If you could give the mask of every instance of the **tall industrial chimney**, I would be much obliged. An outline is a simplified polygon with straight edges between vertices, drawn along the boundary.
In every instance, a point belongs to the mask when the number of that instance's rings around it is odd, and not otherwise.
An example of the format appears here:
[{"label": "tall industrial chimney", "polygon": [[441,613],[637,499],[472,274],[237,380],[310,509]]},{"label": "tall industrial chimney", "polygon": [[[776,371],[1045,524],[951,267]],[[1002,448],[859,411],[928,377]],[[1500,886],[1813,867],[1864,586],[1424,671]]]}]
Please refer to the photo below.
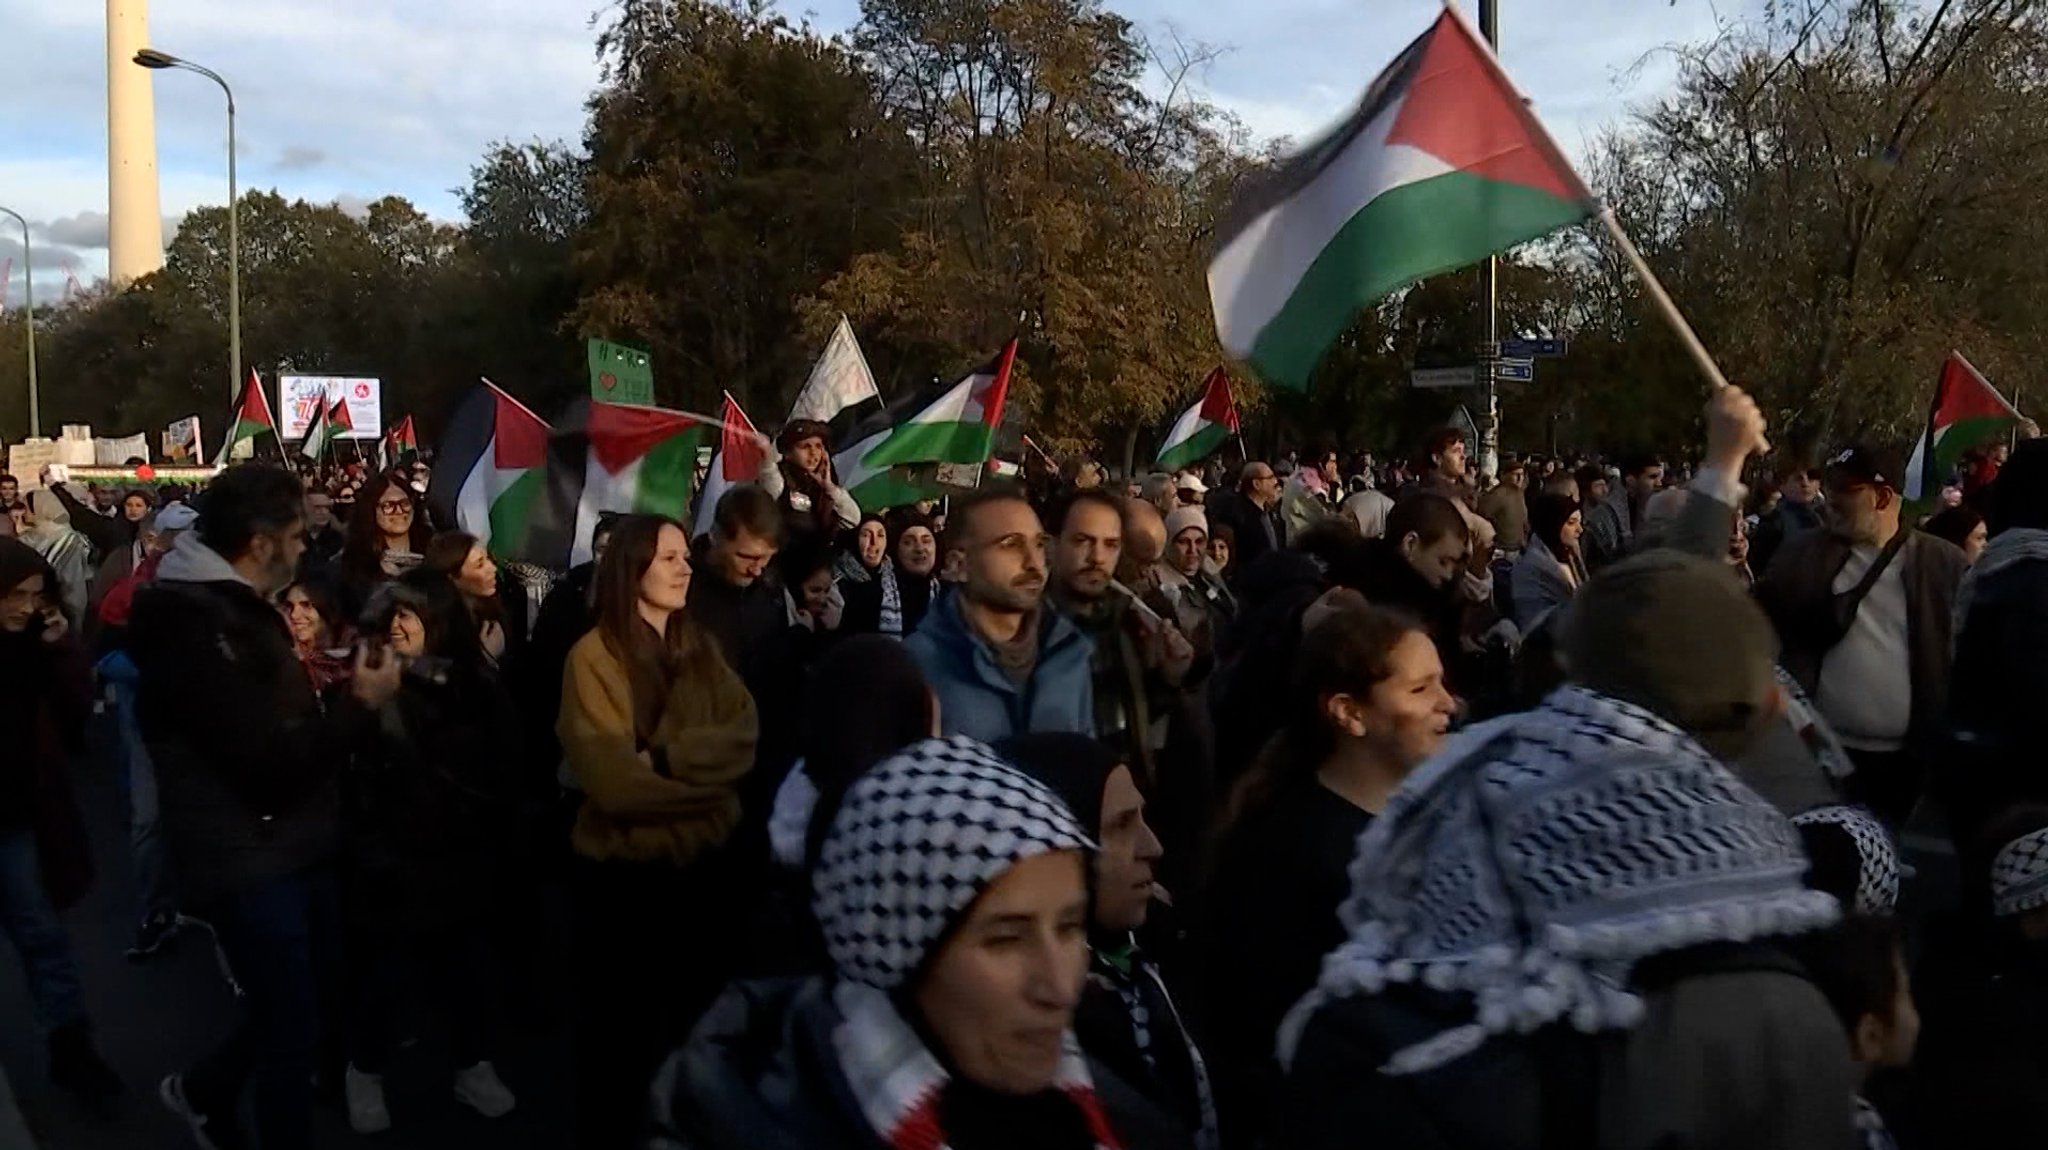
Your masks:
[{"label": "tall industrial chimney", "polygon": [[109,215],[109,274],[114,284],[125,284],[163,267],[163,242],[151,72],[133,62],[137,51],[149,46],[147,0],[107,0]]}]

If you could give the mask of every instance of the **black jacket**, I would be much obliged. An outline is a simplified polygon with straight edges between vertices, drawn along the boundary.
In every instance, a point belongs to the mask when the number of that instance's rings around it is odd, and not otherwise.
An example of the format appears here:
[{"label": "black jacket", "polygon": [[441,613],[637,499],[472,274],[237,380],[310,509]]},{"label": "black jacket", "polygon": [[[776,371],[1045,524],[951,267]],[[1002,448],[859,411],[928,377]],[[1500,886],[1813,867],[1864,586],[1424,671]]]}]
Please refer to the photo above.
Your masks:
[{"label": "black jacket", "polygon": [[[864,1118],[834,1054],[833,1035],[839,1016],[823,979],[744,981],[730,985],[699,1023],[687,1043],[667,1060],[653,1084],[654,1111],[646,1150],[762,1150],[785,1147],[807,1150],[888,1150]],[[1124,1150],[1175,1150],[1189,1146],[1188,1138],[1112,1072],[1090,1059],[1098,1099]]]},{"label": "black jacket", "polygon": [[1288,685],[1300,639],[1300,622],[1306,610],[1327,588],[1325,573],[1314,558],[1296,551],[1279,551],[1243,571],[1237,588],[1240,606],[1238,622],[1217,651],[1217,669],[1208,686],[1215,731],[1214,764],[1218,794],[1224,794],[1251,765],[1261,748],[1281,723]]},{"label": "black jacket", "polygon": [[1194,1132],[1215,1121],[1213,1089],[1200,1053],[1156,965],[1133,946],[1110,939],[1108,946],[1125,948],[1114,955],[1099,942],[1092,948],[1089,978],[1074,1020],[1074,1031],[1088,1057],[1103,1064],[1148,1099],[1160,1112],[1185,1129]]},{"label": "black jacket", "polygon": [[[1909,538],[1896,558],[1906,591],[1912,702],[1906,748],[1924,753],[1935,750],[1944,733],[1952,663],[1953,605],[1967,562],[1961,550],[1945,540],[1909,527]],[[1852,546],[1829,531],[1808,531],[1787,541],[1752,591],[1773,623],[1782,645],[1780,663],[1810,695],[1816,691],[1823,659],[1842,638],[1834,617],[1834,581],[1851,557]]]},{"label": "black jacket", "polygon": [[297,657],[286,622],[276,606],[234,576],[232,568],[188,533],[163,563],[156,582],[138,592],[131,615],[127,649],[138,671],[138,719],[158,775],[164,836],[184,894],[196,902],[276,879],[330,858],[337,836],[337,777],[370,725],[369,716],[344,695],[325,711]]},{"label": "black jacket", "polygon": [[597,624],[594,581],[597,564],[591,561],[573,568],[554,584],[543,601],[519,661],[507,668],[508,684],[519,704],[522,725],[529,739],[525,757],[528,771],[536,778],[555,779],[563,758],[556,729],[561,709],[564,673],[571,648]]},{"label": "black jacket", "polygon": [[1948,696],[1948,727],[1952,742],[1934,786],[1946,803],[1956,841],[1967,861],[1979,852],[1978,840],[1986,823],[2014,803],[2048,801],[2048,770],[2042,769],[2042,748],[2048,745],[2048,680],[2039,669],[2043,651],[2048,651],[2048,561],[2022,560],[1976,580],[1968,612],[1957,639]]},{"label": "black jacket", "polygon": [[686,610],[694,621],[717,640],[728,665],[752,683],[750,669],[767,648],[775,648],[787,623],[782,588],[766,575],[743,588],[733,585],[717,572],[710,560],[710,536],[700,537],[692,547],[691,562],[694,569]]},{"label": "black jacket", "polygon": [[1251,564],[1267,553],[1285,547],[1288,541],[1285,524],[1278,503],[1271,509],[1261,510],[1246,496],[1238,492],[1222,491],[1211,496],[1204,507],[1211,521],[1229,526],[1234,534],[1236,550],[1233,559],[1233,568],[1245,572]]}]

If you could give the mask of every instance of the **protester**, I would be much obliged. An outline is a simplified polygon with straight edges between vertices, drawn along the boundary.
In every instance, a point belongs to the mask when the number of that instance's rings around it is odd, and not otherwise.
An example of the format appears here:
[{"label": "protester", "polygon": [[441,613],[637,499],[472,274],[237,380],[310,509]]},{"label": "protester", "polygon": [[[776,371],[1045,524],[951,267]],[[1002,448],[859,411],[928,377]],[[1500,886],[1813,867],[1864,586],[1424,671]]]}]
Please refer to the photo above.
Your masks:
[{"label": "protester", "polygon": [[1238,568],[1234,530],[1228,524],[1211,521],[1209,527],[1208,557],[1213,571],[1227,585],[1233,583]]},{"label": "protester", "polygon": [[774,500],[761,488],[745,484],[725,492],[714,511],[713,530],[696,540],[688,560],[696,575],[686,612],[695,626],[712,639],[727,664],[746,678],[753,673],[751,663],[778,637],[787,623],[781,587],[768,577],[773,560],[784,541],[784,519]]},{"label": "protester", "polygon": [[1204,1061],[1158,965],[1138,943],[1158,890],[1154,875],[1163,847],[1147,821],[1146,804],[1129,767],[1101,741],[1077,734],[1021,735],[996,746],[996,754],[1056,793],[1083,828],[1097,839],[1090,888],[1090,970],[1073,1026],[1084,1053],[1104,1064],[1192,1135],[1192,1145],[1206,1150],[1220,1145],[1214,1094]]},{"label": "protester", "polygon": [[10,746],[0,765],[0,925],[23,962],[36,1024],[47,1037],[51,1083],[89,1103],[105,1105],[124,1091],[120,1079],[97,1052],[72,942],[59,915],[81,899],[93,880],[90,847],[69,784],[70,760],[83,749],[91,692],[87,659],[50,595],[56,579],[45,561],[22,542],[0,539],[0,730],[5,730]]},{"label": "protester", "polygon": [[1848,1038],[1859,1088],[1853,1099],[1855,1124],[1860,1150],[1898,1150],[1881,1113],[1863,1094],[1870,1077],[1882,1069],[1905,1067],[1912,1058],[1921,1028],[1899,930],[1889,918],[1853,915],[1837,926],[1801,939],[1793,952],[1826,996]]},{"label": "protester", "polygon": [[376,585],[398,578],[419,565],[433,535],[419,499],[404,476],[395,471],[375,477],[365,486],[348,526],[348,537],[338,563],[340,579],[337,585],[346,612],[352,617],[366,604]]},{"label": "protester", "polygon": [[206,490],[198,526],[178,539],[152,584],[137,594],[128,634],[128,649],[138,671],[137,704],[143,736],[158,774],[163,831],[171,864],[190,912],[209,924],[246,997],[239,1031],[207,1058],[162,1082],[161,1097],[204,1142],[240,1145],[236,1104],[245,1084],[254,1083],[256,1133],[265,1150],[299,1150],[312,1144],[312,1092],[319,1033],[317,972],[331,968],[335,914],[332,860],[338,829],[337,777],[372,725],[371,713],[396,697],[399,661],[373,646],[357,651],[347,692],[324,710],[272,598],[293,580],[304,546],[303,491],[289,472],[245,464],[222,472]]},{"label": "protester", "polygon": [[[1531,710],[1463,731],[1405,783],[1359,841],[1343,916],[1348,939],[1323,962],[1315,991],[1291,1010],[1278,1044],[1289,1078],[1278,1145],[1314,1150],[1353,1144],[1362,1128],[1389,1145],[1794,1148],[1851,1145],[1854,1078],[1843,1034],[1821,992],[1777,943],[1831,924],[1838,914],[1834,898],[1801,887],[1805,860],[1784,817],[1734,781],[1716,757],[1737,755],[1754,736],[1774,694],[1769,622],[1715,563],[1657,551],[1617,564],[1588,583],[1574,602],[1564,648],[1573,683]],[[1645,841],[1661,844],[1654,860],[1637,851]]]},{"label": "protester", "polygon": [[884,516],[876,512],[864,512],[848,540],[838,549],[834,564],[835,577],[845,587],[868,583],[875,579],[888,554],[888,525]]},{"label": "protester", "polygon": [[1241,470],[1237,493],[1219,492],[1205,505],[1212,520],[1231,526],[1239,549],[1237,564],[1241,570],[1247,570],[1263,556],[1286,546],[1289,539],[1287,527],[1279,512],[1282,490],[1280,480],[1272,467],[1263,461],[1247,461]]},{"label": "protester", "polygon": [[1621,486],[1604,499],[1585,496],[1581,505],[1586,508],[1584,552],[1588,568],[1595,572],[1629,554],[1634,548],[1634,537],[1644,524],[1648,502],[1662,487],[1665,469],[1662,460],[1651,454],[1637,454],[1623,458]]},{"label": "protester", "polygon": [[[592,533],[592,560],[576,566],[555,582],[540,606],[523,661],[509,669],[513,691],[519,700],[530,743],[527,768],[534,779],[556,778],[563,763],[557,725],[560,713],[564,673],[571,649],[597,625],[597,573],[613,532],[624,517],[614,512],[599,515]],[[574,810],[567,811],[573,824]]]},{"label": "protester", "polygon": [[1610,485],[1605,471],[1596,464],[1587,464],[1578,468],[1574,474],[1577,487],[1577,497],[1582,508],[1595,507],[1607,502],[1610,492]]},{"label": "protester", "polygon": [[1213,653],[1216,636],[1232,622],[1237,603],[1219,574],[1212,574],[1209,556],[1208,523],[1200,508],[1184,507],[1168,517],[1164,528],[1169,537],[1169,553],[1159,566],[1156,582],[1174,609],[1173,620],[1181,634],[1189,638],[1198,660],[1206,653]]},{"label": "protester", "polygon": [[321,581],[301,579],[290,584],[278,597],[291,633],[295,652],[318,693],[324,696],[331,687],[346,680],[353,666],[348,656],[352,644],[353,621],[343,616],[331,587]]},{"label": "protester", "polygon": [[1231,795],[1206,905],[1201,947],[1210,1020],[1208,1039],[1232,1146],[1252,1146],[1271,1121],[1277,1078],[1271,1056],[1281,1016],[1313,985],[1324,956],[1345,937],[1337,915],[1355,845],[1406,777],[1440,746],[1455,711],[1434,644],[1414,620],[1381,608],[1346,604],[1306,629],[1290,676],[1281,728]]},{"label": "protester", "polygon": [[[1004,488],[985,488],[955,502],[942,547],[944,576],[953,591],[934,604],[918,629],[905,640],[940,703],[942,730],[989,742],[1027,731],[1095,731],[1098,715],[1091,674],[1093,644],[1066,615],[1045,605],[1047,539],[1037,514],[1022,497]],[[1087,579],[1107,585],[1099,543]]]},{"label": "protester", "polygon": [[93,549],[86,536],[74,529],[65,507],[50,490],[33,492],[29,502],[30,512],[17,538],[38,553],[49,567],[55,581],[48,593],[61,607],[69,625],[82,631],[86,621],[94,574]]},{"label": "protester", "polygon": [[695,591],[687,532],[677,523],[659,517],[634,516],[617,526],[599,571],[598,628],[577,643],[569,656],[559,727],[568,768],[585,795],[571,839],[580,864],[575,876],[579,973],[577,1146],[601,1150],[630,1143],[648,1080],[664,1051],[680,1040],[724,983],[733,942],[703,928],[735,917],[744,894],[727,881],[733,865],[721,850],[739,822],[739,784],[753,764],[758,732],[753,701],[709,634],[684,607]]},{"label": "protester", "polygon": [[1386,522],[1394,506],[1394,500],[1386,494],[1376,489],[1369,488],[1353,494],[1346,498],[1341,506],[1342,512],[1350,517],[1357,523],[1361,538],[1376,539],[1384,536],[1386,532]]},{"label": "protester", "polygon": [[498,567],[487,548],[476,536],[458,530],[438,533],[428,544],[419,568],[455,587],[476,631],[482,653],[493,665],[502,663],[523,646],[527,636],[524,611],[525,597],[508,585],[502,587]]},{"label": "protester", "polygon": [[522,812],[518,776],[504,768],[518,757],[518,724],[472,613],[466,592],[442,574],[424,568],[377,592],[364,617],[371,633],[388,636],[392,654],[408,668],[398,694],[373,739],[357,754],[344,784],[348,821],[344,910],[355,993],[351,1005],[344,1093],[351,1127],[359,1134],[378,1134],[392,1125],[383,1087],[383,1073],[402,1032],[401,1013],[408,1003],[430,1001],[445,1007],[457,1099],[486,1118],[501,1118],[515,1107],[515,1097],[496,1073],[501,963],[492,944],[491,928],[508,906],[502,889]]},{"label": "protester", "polygon": [[1523,462],[1511,454],[1502,459],[1499,484],[1480,497],[1476,508],[1477,512],[1495,527],[1497,547],[1504,552],[1518,553],[1526,546],[1529,534],[1530,510],[1525,496],[1527,473]]},{"label": "protester", "polygon": [[[824,842],[813,879],[814,905],[834,970],[830,978],[737,985],[727,992],[656,1082],[655,1147],[665,1150],[753,1150],[758,1147],[1026,1146],[1057,1150],[1188,1145],[1142,1097],[1084,1054],[1071,1030],[1088,963],[1087,835],[1055,795],[969,740],[924,742],[868,771],[849,791]],[[961,519],[995,518],[987,505],[954,511]]]},{"label": "protester", "polygon": [[1529,536],[1527,546],[1513,568],[1511,597],[1514,622],[1525,636],[1533,632],[1549,615],[1568,604],[1588,577],[1580,547],[1584,519],[1577,501],[1567,496],[1545,492],[1532,497],[1528,505]]},{"label": "protester", "polygon": [[[861,511],[849,493],[839,486],[832,467],[828,426],[820,421],[800,419],[785,425],[775,444],[781,457],[762,472],[760,490],[779,506],[786,521],[786,529],[791,535],[815,532],[829,539],[860,522]],[[774,533],[779,542],[782,531]]]},{"label": "protester", "polygon": [[1780,547],[1791,538],[1824,526],[1823,503],[1823,469],[1815,467],[1802,467],[1795,470],[1784,480],[1776,507],[1761,515],[1752,540],[1751,559],[1753,571],[1767,573]]},{"label": "protester", "polygon": [[928,519],[910,510],[891,516],[887,556],[871,583],[851,585],[844,592],[846,603],[840,628],[848,634],[880,634],[895,638],[916,632],[936,597],[937,536]]},{"label": "protester", "polygon": [[302,563],[309,568],[325,568],[338,560],[346,546],[347,538],[335,522],[335,509],[333,497],[325,491],[313,490],[305,495],[306,551]]}]

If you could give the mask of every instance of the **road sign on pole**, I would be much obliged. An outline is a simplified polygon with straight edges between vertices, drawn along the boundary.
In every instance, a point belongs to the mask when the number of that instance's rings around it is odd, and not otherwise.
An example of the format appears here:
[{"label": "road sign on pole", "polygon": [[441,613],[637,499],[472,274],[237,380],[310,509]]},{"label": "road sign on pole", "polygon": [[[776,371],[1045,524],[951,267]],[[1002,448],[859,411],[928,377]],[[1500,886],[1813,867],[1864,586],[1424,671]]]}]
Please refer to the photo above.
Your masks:
[{"label": "road sign on pole", "polygon": [[1502,381],[1521,382],[1532,382],[1534,367],[1533,361],[1525,359],[1502,359],[1495,363],[1495,378]]},{"label": "road sign on pole", "polygon": [[1476,386],[1478,381],[1476,368],[1472,366],[1461,366],[1444,368],[1418,369],[1411,372],[1411,385],[1418,389],[1451,389]]},{"label": "road sign on pole", "polygon": [[1499,354],[1505,359],[1557,358],[1568,353],[1568,340],[1563,338],[1516,338],[1500,341]]}]

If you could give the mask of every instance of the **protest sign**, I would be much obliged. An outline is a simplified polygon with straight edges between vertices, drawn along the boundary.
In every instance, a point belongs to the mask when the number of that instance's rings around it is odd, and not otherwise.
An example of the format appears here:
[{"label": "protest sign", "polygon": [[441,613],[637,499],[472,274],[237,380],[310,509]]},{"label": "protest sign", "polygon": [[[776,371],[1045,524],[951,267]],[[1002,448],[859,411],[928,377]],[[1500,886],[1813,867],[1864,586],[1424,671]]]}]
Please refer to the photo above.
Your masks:
[{"label": "protest sign", "polygon": [[591,338],[586,343],[592,398],[604,402],[650,406],[654,404],[653,376],[650,357],[642,350],[627,345]]}]

